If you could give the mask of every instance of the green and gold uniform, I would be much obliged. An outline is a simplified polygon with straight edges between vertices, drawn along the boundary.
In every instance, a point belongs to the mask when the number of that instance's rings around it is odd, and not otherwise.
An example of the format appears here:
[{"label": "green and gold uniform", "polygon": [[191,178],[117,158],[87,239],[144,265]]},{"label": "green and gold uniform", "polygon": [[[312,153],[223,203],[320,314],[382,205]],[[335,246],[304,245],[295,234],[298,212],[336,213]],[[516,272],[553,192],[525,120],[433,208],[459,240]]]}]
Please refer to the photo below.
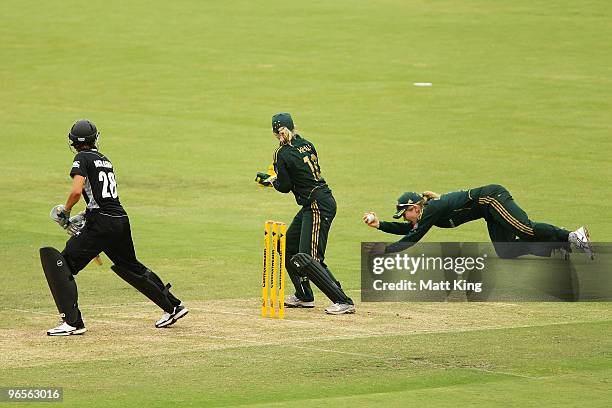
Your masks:
[{"label": "green and gold uniform", "polygon": [[[274,152],[274,166],[277,177],[273,184],[274,188],[281,193],[294,193],[297,204],[302,206],[291,223],[287,231],[286,242],[286,268],[296,290],[295,294],[300,300],[309,302],[315,299],[307,277],[299,274],[295,266],[290,261],[293,255],[300,253],[308,254],[322,265],[341,291],[340,283],[334,278],[324,262],[325,251],[332,222],[336,214],[336,203],[331,190],[322,176],[318,160],[317,152],[313,144],[299,135],[295,134],[290,144],[282,145]],[[340,300],[344,303],[354,303],[341,292]]]},{"label": "green and gold uniform", "polygon": [[[439,199],[430,200],[425,203],[421,217],[416,224],[403,222],[380,222],[379,230],[386,232],[405,236],[397,242],[386,247],[386,252],[398,252],[411,246],[417,242],[434,226],[442,228],[453,228],[470,221],[481,219],[486,221],[490,238],[498,255],[502,258],[514,258],[522,255],[531,254],[541,256],[550,256],[553,249],[569,248],[568,239],[569,231],[550,224],[531,221],[525,212],[516,203],[507,189],[500,185],[493,184],[467,190],[443,194]],[[535,244],[529,243],[547,243],[547,245]]]}]

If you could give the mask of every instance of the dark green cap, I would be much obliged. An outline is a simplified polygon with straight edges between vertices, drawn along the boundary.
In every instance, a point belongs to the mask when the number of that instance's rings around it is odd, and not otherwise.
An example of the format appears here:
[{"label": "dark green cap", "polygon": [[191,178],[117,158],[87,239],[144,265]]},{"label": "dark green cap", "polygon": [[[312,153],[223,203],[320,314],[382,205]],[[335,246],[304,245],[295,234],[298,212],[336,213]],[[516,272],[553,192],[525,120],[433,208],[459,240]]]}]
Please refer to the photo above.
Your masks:
[{"label": "dark green cap", "polygon": [[286,112],[282,112],[275,114],[272,118],[272,128],[274,133],[278,133],[278,132],[281,127],[285,127],[292,131],[294,128],[294,124],[292,118],[290,114]]},{"label": "dark green cap", "polygon": [[396,206],[396,212],[393,216],[393,218],[397,219],[401,218],[406,210],[410,207],[416,204],[421,201],[423,197],[419,194],[415,192],[406,192],[398,198],[398,202]]}]

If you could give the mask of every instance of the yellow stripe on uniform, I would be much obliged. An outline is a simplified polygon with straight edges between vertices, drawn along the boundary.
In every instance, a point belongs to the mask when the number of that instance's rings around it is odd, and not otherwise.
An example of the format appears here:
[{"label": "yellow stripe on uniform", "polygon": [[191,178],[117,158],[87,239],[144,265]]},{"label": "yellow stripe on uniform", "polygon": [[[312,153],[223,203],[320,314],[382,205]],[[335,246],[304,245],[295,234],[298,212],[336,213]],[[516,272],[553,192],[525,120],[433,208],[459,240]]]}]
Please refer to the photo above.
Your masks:
[{"label": "yellow stripe on uniform", "polygon": [[311,202],[312,220],[311,240],[311,247],[310,252],[311,250],[311,256],[315,257],[315,252],[313,251],[314,235],[316,220],[315,222],[316,218],[314,205],[315,201]]},{"label": "yellow stripe on uniform", "polygon": [[316,242],[315,249],[317,254],[316,259],[319,260],[318,253],[318,248],[320,233],[321,220],[321,216],[320,211],[318,207],[318,203],[316,204],[317,212],[317,223],[316,238]]},{"label": "yellow stripe on uniform", "polygon": [[520,222],[515,218],[495,199],[490,197],[487,197],[479,200],[480,203],[490,204],[505,220],[520,231],[528,235],[534,235],[533,229],[525,225]]},{"label": "yellow stripe on uniform", "polygon": [[500,210],[506,213],[508,217],[509,217],[515,221],[518,225],[523,227],[528,235],[535,235],[534,232],[533,228],[523,223],[514,217],[497,199],[493,198],[493,200],[494,204],[498,206]]},{"label": "yellow stripe on uniform", "polygon": [[316,216],[314,226],[314,234],[313,253],[313,257],[318,260],[319,259],[318,254],[318,245],[320,229],[320,211],[318,207],[318,203],[316,201],[314,202],[315,212]]},{"label": "yellow stripe on uniform", "polygon": [[489,204],[509,223],[520,231],[526,234],[530,235],[534,235],[533,229],[525,225],[520,222],[514,217],[496,200],[490,197],[479,199],[479,204]]},{"label": "yellow stripe on uniform", "polygon": [[485,197],[483,198],[479,198],[479,204],[489,204],[509,223],[520,231],[528,235],[535,236],[534,232],[532,228],[522,223],[509,213],[505,207],[498,201],[492,197]]},{"label": "yellow stripe on uniform", "polygon": [[273,155],[273,164],[276,164],[277,160],[278,153],[283,146],[279,146],[275,151]]},{"label": "yellow stripe on uniform", "polygon": [[314,259],[318,260],[318,242],[320,227],[320,212],[316,201],[312,201],[311,205],[313,216],[312,226],[311,247],[311,254]]},{"label": "yellow stripe on uniform", "polygon": [[494,200],[490,203],[494,206],[503,217],[505,213],[505,218],[508,220],[513,220],[518,229],[520,230],[528,235],[534,235],[533,229],[523,224],[515,218],[498,202]]}]

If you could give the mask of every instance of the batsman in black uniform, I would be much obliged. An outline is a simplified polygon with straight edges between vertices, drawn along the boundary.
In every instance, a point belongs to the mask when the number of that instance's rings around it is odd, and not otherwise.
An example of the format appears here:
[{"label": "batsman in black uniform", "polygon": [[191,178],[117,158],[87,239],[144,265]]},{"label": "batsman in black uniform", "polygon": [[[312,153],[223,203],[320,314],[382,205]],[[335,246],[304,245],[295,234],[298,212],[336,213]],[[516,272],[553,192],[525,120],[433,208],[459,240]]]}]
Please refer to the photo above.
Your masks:
[{"label": "batsman in black uniform", "polygon": [[324,311],[329,314],[346,314],[355,312],[354,303],[344,292],[324,261],[325,252],[329,231],[336,212],[336,203],[331,191],[321,173],[317,152],[313,144],[296,133],[291,115],[284,112],[276,114],[272,117],[272,127],[274,135],[279,139],[280,145],[274,154],[274,174],[258,173],[255,181],[265,186],[272,186],[281,193],[292,192],[301,208],[294,218],[287,231],[286,242],[286,269],[295,287],[295,294],[289,296],[284,300],[287,307],[314,307],[314,297],[310,284],[310,280],[334,303]]},{"label": "batsman in black uniform", "polygon": [[403,218],[406,222],[390,222],[380,221],[374,212],[365,213],[363,219],[366,224],[372,227],[391,234],[404,235],[398,242],[388,245],[385,249],[386,253],[398,252],[415,244],[434,226],[442,228],[454,228],[464,223],[479,219],[485,219],[491,240],[497,253],[500,258],[514,258],[524,255],[532,255],[550,257],[553,251],[558,250],[566,259],[573,248],[586,253],[593,259],[593,252],[587,228],[581,227],[572,232],[550,224],[530,220],[526,213],[517,204],[508,190],[500,185],[492,184],[465,190],[452,192],[440,195],[429,191],[421,194],[406,192],[399,198],[393,218],[398,219]]},{"label": "batsman in black uniform", "polygon": [[165,285],[157,275],[137,260],[132,240],[129,219],[119,200],[115,170],[111,161],[96,148],[99,134],[95,125],[87,120],[79,120],[72,127],[68,136],[71,144],[77,152],[72,164],[70,175],[74,181],[65,205],[56,207],[55,219],[66,229],[71,228],[70,212],[82,195],[87,203],[84,228],[76,230],[61,253],[50,247],[40,248],[40,256],[46,278],[63,321],[61,325],[47,331],[47,335],[58,336],[81,334],[86,331],[77,302],[77,287],[75,281],[75,275],[100,253],[104,252],[114,264],[111,268],[114,272],[164,310],[162,318],[156,322],[155,327],[167,327],[187,314],[188,310],[170,291],[170,284]]}]

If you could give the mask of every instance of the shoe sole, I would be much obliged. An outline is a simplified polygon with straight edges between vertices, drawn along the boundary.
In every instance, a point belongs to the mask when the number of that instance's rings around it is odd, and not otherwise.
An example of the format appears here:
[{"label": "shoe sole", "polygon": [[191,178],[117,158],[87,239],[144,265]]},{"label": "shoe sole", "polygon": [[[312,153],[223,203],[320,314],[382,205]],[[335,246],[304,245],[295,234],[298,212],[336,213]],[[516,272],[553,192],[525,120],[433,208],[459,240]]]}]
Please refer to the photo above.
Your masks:
[{"label": "shoe sole", "polygon": [[159,325],[155,325],[156,328],[161,328],[168,327],[174,324],[178,320],[185,316],[185,315],[190,311],[186,308],[177,313],[173,318]]},{"label": "shoe sole", "polygon": [[356,310],[353,306],[353,308],[338,312],[333,312],[326,310],[325,311],[326,314],[333,315],[352,314],[353,314],[357,311]]},{"label": "shoe sole", "polygon": [[88,330],[85,328],[80,328],[82,329],[77,329],[73,331],[69,332],[51,333],[47,332],[47,335],[50,336],[65,336],[76,335],[80,335],[86,332]]},{"label": "shoe sole", "polygon": [[314,302],[311,304],[294,304],[286,303],[285,301],[284,306],[290,308],[313,308],[315,307]]}]

